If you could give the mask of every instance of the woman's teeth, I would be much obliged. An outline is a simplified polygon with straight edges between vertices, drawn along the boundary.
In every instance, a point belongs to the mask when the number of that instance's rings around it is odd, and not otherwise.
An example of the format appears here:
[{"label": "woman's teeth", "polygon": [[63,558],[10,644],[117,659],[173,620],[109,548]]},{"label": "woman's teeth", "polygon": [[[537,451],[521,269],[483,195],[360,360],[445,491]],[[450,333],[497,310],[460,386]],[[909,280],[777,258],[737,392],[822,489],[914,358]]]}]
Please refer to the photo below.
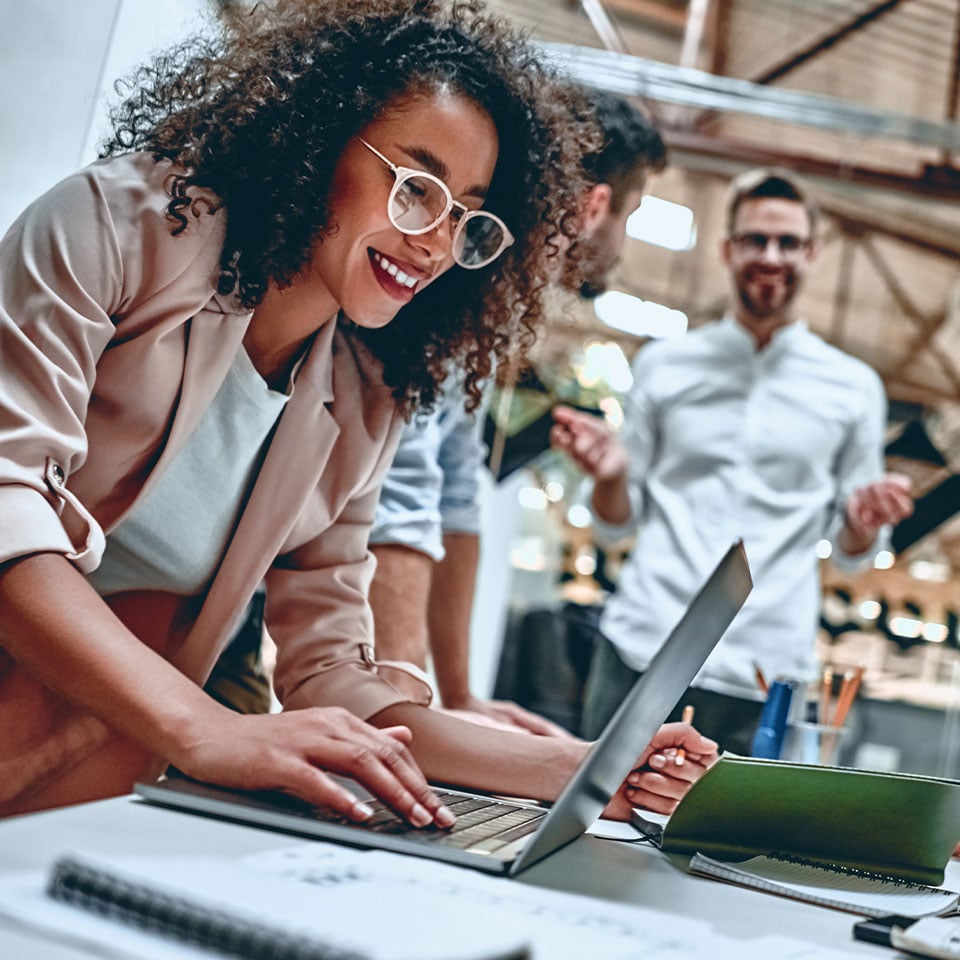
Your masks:
[{"label": "woman's teeth", "polygon": [[409,276],[402,271],[392,262],[382,255],[376,253],[376,261],[380,267],[392,277],[396,282],[405,287],[412,288],[416,285],[417,279]]}]

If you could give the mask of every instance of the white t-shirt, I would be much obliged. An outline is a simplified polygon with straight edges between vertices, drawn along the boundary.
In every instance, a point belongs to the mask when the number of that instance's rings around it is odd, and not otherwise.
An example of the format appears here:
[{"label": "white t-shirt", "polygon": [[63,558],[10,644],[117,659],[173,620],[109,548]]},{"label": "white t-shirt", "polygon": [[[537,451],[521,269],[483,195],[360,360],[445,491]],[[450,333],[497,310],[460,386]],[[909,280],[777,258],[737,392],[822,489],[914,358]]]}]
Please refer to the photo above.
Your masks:
[{"label": "white t-shirt", "polygon": [[224,555],[262,459],[265,444],[292,393],[292,383],[286,394],[271,389],[256,370],[245,350],[241,348],[212,403],[177,456],[148,493],[108,536],[102,563],[88,578],[101,596],[128,590],[162,590],[188,596],[202,592]]}]

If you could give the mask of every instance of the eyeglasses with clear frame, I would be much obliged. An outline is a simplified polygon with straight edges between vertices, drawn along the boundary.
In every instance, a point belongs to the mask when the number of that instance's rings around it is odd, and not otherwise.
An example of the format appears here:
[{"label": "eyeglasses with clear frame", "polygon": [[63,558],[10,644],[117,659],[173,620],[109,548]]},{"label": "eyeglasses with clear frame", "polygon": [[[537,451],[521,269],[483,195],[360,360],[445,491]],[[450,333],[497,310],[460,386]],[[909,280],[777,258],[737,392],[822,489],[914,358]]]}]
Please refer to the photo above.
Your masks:
[{"label": "eyeglasses with clear frame", "polygon": [[430,173],[394,164],[362,137],[356,138],[391,170],[395,179],[387,201],[387,211],[391,223],[405,235],[420,235],[433,231],[449,214],[455,224],[453,231],[451,250],[455,262],[465,269],[479,269],[493,262],[515,240],[504,222],[494,214],[483,210],[472,210],[453,198],[448,186],[439,178]]},{"label": "eyeglasses with clear frame", "polygon": [[773,243],[777,248],[782,259],[789,262],[799,261],[810,247],[812,242],[811,238],[790,234],[767,234],[759,232],[732,233],[730,240],[740,253],[745,256],[760,257],[765,253],[769,244]]}]

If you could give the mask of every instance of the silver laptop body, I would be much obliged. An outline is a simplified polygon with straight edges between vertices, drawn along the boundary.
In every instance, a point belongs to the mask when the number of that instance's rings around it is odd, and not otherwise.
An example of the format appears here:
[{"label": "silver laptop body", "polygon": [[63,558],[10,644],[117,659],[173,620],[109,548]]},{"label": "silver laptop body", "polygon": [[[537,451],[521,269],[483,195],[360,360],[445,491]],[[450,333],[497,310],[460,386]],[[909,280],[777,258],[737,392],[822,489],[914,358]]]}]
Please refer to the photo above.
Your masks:
[{"label": "silver laptop body", "polygon": [[[452,831],[413,828],[374,800],[375,816],[359,824],[285,794],[240,792],[180,778],[136,784],[134,792],[154,804],[291,833],[441,860],[498,874],[514,875],[581,835],[599,816],[642,752],[678,701],[745,601],[752,584],[742,543],[735,544],[727,552],[627,696],[551,809],[532,804],[508,802],[474,793],[442,789],[437,792],[458,817]],[[363,797],[365,793],[350,781],[350,788]]]}]

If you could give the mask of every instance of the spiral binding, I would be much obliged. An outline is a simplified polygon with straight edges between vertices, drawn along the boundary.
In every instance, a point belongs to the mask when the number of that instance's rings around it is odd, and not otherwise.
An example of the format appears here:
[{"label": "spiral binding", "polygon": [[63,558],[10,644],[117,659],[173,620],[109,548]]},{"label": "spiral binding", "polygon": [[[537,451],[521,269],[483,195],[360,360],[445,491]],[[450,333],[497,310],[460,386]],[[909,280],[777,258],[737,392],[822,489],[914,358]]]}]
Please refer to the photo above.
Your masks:
[{"label": "spiral binding", "polygon": [[765,855],[770,859],[821,869],[831,872],[839,873],[878,881],[901,887],[924,891],[937,891],[941,889],[893,875],[880,872],[867,870],[844,864],[834,863],[826,863],[808,859],[795,855],[772,852]]},{"label": "spiral binding", "polygon": [[115,876],[71,857],[63,857],[54,864],[46,891],[51,897],[96,913],[106,918],[244,960],[370,960],[366,955],[266,925],[193,903],[184,898],[164,893],[122,877]]}]

